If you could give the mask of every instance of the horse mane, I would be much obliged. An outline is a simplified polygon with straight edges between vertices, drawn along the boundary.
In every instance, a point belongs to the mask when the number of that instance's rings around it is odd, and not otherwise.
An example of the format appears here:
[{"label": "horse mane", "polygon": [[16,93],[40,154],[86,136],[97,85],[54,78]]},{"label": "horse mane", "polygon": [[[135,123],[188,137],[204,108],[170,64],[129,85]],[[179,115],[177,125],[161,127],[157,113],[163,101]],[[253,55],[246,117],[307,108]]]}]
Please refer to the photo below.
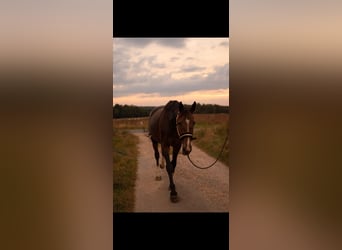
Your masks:
[{"label": "horse mane", "polygon": [[174,100],[169,101],[165,106],[164,109],[168,111],[172,111],[178,109],[179,107],[179,102]]},{"label": "horse mane", "polygon": [[169,101],[166,105],[165,104],[164,110],[167,114],[169,120],[171,120],[175,119],[177,114],[179,110],[179,102],[174,100]]}]

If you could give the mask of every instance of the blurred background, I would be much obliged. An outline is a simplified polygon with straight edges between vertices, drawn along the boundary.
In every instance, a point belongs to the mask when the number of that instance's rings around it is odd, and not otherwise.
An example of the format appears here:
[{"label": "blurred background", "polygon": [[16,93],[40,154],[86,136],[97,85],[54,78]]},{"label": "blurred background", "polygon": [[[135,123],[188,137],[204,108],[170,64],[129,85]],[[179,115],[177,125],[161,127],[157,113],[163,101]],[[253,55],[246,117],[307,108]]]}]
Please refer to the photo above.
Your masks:
[{"label": "blurred background", "polygon": [[0,132],[1,136],[0,185],[1,206],[0,211],[0,249],[112,249],[112,160],[111,156],[112,76],[112,1],[31,1],[6,1],[1,4],[0,26],[1,31],[0,48],[1,59],[0,64],[0,105],[1,115]]},{"label": "blurred background", "polygon": [[299,1],[294,2],[264,1],[230,1],[230,92],[231,116],[230,130],[231,156],[230,160],[231,176],[230,182],[231,198],[230,245],[231,249],[340,249],[341,219],[341,160],[342,90],[340,69],[341,61],[341,42],[342,34],[339,28],[342,22],[342,18],[338,13],[341,9],[341,4],[335,1]]},{"label": "blurred background", "polygon": [[[113,22],[112,1],[73,1],[47,1],[7,1],[2,4],[0,19],[1,32],[0,47],[1,60],[0,75],[1,144],[0,181],[1,206],[0,211],[1,249],[112,249],[112,160],[110,139],[112,135],[112,34]],[[230,96],[230,212],[229,239],[230,249],[339,249],[341,230],[341,138],[341,54],[341,4],[336,1],[234,1],[229,2]]]}]

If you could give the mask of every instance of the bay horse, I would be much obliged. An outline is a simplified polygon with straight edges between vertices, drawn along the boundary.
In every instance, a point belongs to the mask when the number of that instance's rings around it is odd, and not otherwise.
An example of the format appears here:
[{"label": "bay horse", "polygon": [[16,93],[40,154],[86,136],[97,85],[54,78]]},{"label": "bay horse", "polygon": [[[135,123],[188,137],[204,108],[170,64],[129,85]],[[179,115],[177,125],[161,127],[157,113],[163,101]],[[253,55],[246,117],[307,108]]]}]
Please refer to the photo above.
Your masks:
[{"label": "bay horse", "polygon": [[[154,151],[155,161],[159,170],[159,158],[158,144],[161,144],[162,157],[166,162],[166,169],[168,174],[169,180],[170,200],[173,202],[177,202],[178,198],[175,185],[173,179],[173,175],[176,167],[178,154],[182,146],[182,155],[189,155],[192,149],[191,142],[193,139],[193,131],[195,123],[193,115],[197,104],[194,101],[189,111],[184,106],[182,102],[174,101],[169,101],[166,105],[155,108],[150,112],[149,121],[149,133]],[[169,152],[171,145],[173,149],[172,154],[172,160],[170,160]],[[162,163],[160,167],[163,168]]]}]

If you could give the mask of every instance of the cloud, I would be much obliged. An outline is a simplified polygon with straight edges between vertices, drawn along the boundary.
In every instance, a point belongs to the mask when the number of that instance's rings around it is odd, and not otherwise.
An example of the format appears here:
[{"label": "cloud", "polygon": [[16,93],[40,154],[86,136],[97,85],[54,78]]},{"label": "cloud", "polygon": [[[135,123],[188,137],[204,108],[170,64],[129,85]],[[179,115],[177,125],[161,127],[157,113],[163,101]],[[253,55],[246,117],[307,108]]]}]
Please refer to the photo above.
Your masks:
[{"label": "cloud", "polygon": [[198,91],[214,91],[218,89],[225,89],[229,88],[229,58],[226,56],[229,48],[225,49],[227,45],[226,40],[208,39],[205,41],[200,39],[196,40],[180,38],[115,38],[113,44],[113,98],[124,100],[121,98],[132,96],[142,96],[157,95],[161,98],[171,97],[179,95],[183,96]]},{"label": "cloud", "polygon": [[229,87],[229,79],[228,75],[229,73],[229,65],[227,64],[223,66],[215,67],[214,71],[210,74],[198,75],[194,75],[190,77],[183,79],[174,79],[171,73],[158,76],[151,74],[147,72],[145,74],[137,75],[134,79],[128,78],[122,81],[123,85],[118,82],[119,88],[113,88],[113,96],[117,97],[126,95],[130,95],[138,93],[143,93],[147,94],[152,93],[160,93],[161,96],[167,96],[179,94],[184,94],[192,91],[220,89]]},{"label": "cloud", "polygon": [[182,71],[189,72],[200,71],[206,69],[205,67],[201,67],[193,65],[189,66],[186,66],[182,68]]},{"label": "cloud", "polygon": [[169,59],[170,62],[174,62],[180,60],[180,57],[172,57]]},{"label": "cloud", "polygon": [[185,47],[186,43],[186,38],[170,38],[164,39],[166,38],[159,38],[161,39],[157,39],[156,42],[157,43],[164,46],[177,48],[181,48]]},{"label": "cloud", "polygon": [[142,48],[147,46],[150,44],[156,44],[167,47],[177,48],[181,48],[185,47],[186,43],[186,38],[116,38],[118,42],[122,45],[130,46],[134,46]]},{"label": "cloud", "polygon": [[229,47],[229,39],[228,41],[224,41],[219,44],[221,46],[225,47]]}]

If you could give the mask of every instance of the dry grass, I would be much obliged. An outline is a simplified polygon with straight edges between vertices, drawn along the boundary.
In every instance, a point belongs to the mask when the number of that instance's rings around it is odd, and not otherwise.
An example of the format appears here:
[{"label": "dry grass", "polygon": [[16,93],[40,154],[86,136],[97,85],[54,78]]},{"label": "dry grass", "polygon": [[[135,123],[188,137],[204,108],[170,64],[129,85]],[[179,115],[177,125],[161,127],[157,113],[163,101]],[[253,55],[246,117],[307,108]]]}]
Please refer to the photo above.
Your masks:
[{"label": "dry grass", "polygon": [[134,208],[134,190],[136,177],[137,165],[137,157],[138,151],[137,146],[138,142],[138,138],[124,130],[113,129],[113,136],[112,140],[113,152],[113,212],[132,212]]},{"label": "dry grass", "polygon": [[207,122],[211,124],[214,123],[224,123],[229,121],[229,115],[227,114],[221,113],[223,114],[194,114],[194,116],[196,123],[203,123]]},{"label": "dry grass", "polygon": [[[195,119],[196,123],[194,131],[194,135],[197,139],[193,143],[197,146],[216,159],[220,152],[226,138],[229,133],[229,114],[195,114]],[[228,166],[229,164],[229,141],[225,146],[222,154],[219,160]]]},{"label": "dry grass", "polygon": [[148,117],[144,117],[140,118],[127,118],[113,119],[113,128],[116,129],[141,129],[145,131],[147,131],[148,127]]}]

